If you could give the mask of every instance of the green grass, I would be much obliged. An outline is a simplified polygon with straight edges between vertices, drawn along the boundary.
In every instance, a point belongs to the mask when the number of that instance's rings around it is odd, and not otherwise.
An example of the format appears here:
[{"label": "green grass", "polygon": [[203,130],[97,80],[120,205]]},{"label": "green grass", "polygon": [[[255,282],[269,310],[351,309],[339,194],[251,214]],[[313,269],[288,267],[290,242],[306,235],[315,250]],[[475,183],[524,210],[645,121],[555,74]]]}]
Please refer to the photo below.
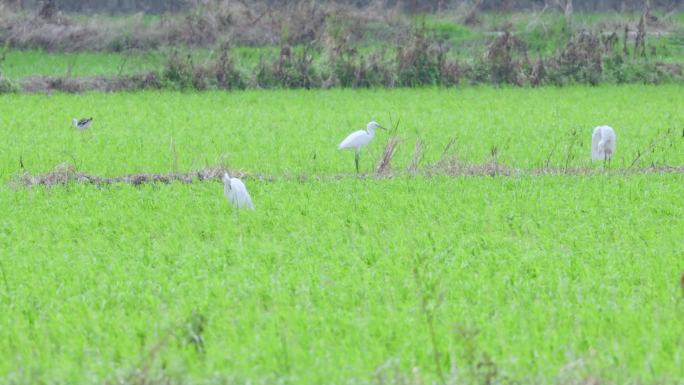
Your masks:
[{"label": "green grass", "polygon": [[[595,379],[603,383],[678,383],[684,381],[684,301],[677,281],[683,272],[684,178],[681,174],[640,174],[600,173],[591,176],[431,177],[287,179],[282,177],[351,174],[354,156],[334,148],[345,135],[372,118],[389,126],[389,114],[401,119],[395,169],[405,169],[417,137],[426,143],[425,165],[438,159],[449,138],[456,137],[456,151],[465,162],[488,161],[492,145],[499,148],[499,161],[524,170],[540,166],[552,150],[551,165],[588,166],[590,130],[599,123],[615,126],[619,144],[612,168],[624,168],[655,137],[663,137],[638,166],[684,163],[684,148],[681,86],[532,89],[464,89],[277,91],[55,95],[5,95],[0,97],[0,348],[0,383],[296,383],[438,383],[441,375],[450,383],[566,383]],[[281,177],[275,181],[245,180],[257,211],[236,213],[228,206],[218,180],[187,185],[13,187],[21,158],[27,172],[42,173],[67,160],[82,171],[98,175],[174,171],[172,137],[181,171],[225,162],[232,168]],[[379,156],[388,134],[381,133],[362,155],[362,165],[367,171]],[[69,125],[70,117],[93,115],[96,121],[88,131],[79,132]]]},{"label": "green grass", "polygon": [[[94,52],[54,53],[37,50],[9,50],[1,67],[3,75],[10,79],[19,79],[37,75],[50,76],[71,76],[76,77],[130,75],[154,71],[158,72],[163,70],[171,53],[171,48],[151,51],[122,53]],[[262,57],[270,61],[277,57],[280,48],[274,47],[237,47],[231,52],[238,66],[246,70],[254,68]],[[215,60],[217,55],[216,51],[204,49],[181,49],[182,55],[187,55],[187,51],[192,55],[194,63],[201,64],[209,60]]]},{"label": "green grass", "polygon": [[[93,188],[85,186],[0,192],[4,208],[0,237],[9,289],[2,288],[0,320],[0,379],[22,382],[95,383],[125,377],[151,362],[153,379],[158,375],[209,382],[225,377],[235,382],[354,383],[374,382],[377,371],[391,378],[436,381],[434,354],[422,301],[431,309],[441,370],[462,379],[483,377],[475,367],[491,359],[501,377],[524,382],[549,383],[560,376],[594,377],[609,382],[675,383],[682,380],[682,305],[676,281],[681,271],[684,179],[680,176],[588,177],[413,179],[295,183],[249,183],[258,211],[233,215],[222,197],[220,184]],[[204,354],[196,351],[187,328],[196,313],[204,317]],[[562,368],[575,362],[580,365],[565,374]]]},{"label": "green grass", "polygon": [[[436,161],[449,141],[456,137],[455,150],[463,161],[478,163],[489,160],[492,147],[498,147],[498,160],[514,168],[529,169],[539,167],[548,160],[552,166],[588,166],[591,132],[596,125],[609,124],[618,131],[618,149],[613,162],[613,167],[626,167],[658,137],[657,148],[642,156],[640,166],[655,164],[678,165],[684,163],[684,117],[678,112],[684,101],[682,86],[654,86],[544,88],[532,90],[509,88],[480,88],[377,90],[266,91],[186,93],[133,93],[65,95],[0,95],[0,181],[19,171],[20,156],[28,172],[45,173],[61,162],[68,161],[82,171],[104,176],[138,172],[166,172],[172,169],[175,158],[170,146],[173,138],[179,171],[193,170],[225,161],[229,166],[252,172],[276,175],[327,175],[353,171],[353,154],[336,151],[336,146],[347,134],[373,119],[389,127],[390,119],[401,120],[398,135],[401,140],[394,162],[396,168],[403,169],[410,163],[415,141],[420,138],[426,145],[425,164]],[[377,139],[362,155],[362,167],[368,171],[381,153],[389,134],[380,131]],[[71,117],[95,117],[92,129],[80,133],[70,126]]]},{"label": "green grass", "polygon": [[36,75],[57,76],[65,76],[69,75],[77,77],[86,76],[98,76],[122,74],[126,75],[161,69],[166,61],[166,56],[160,52],[153,52],[133,54],[108,53],[100,52],[56,53],[50,53],[37,50],[9,50],[2,67],[4,75],[11,79],[17,79]]}]

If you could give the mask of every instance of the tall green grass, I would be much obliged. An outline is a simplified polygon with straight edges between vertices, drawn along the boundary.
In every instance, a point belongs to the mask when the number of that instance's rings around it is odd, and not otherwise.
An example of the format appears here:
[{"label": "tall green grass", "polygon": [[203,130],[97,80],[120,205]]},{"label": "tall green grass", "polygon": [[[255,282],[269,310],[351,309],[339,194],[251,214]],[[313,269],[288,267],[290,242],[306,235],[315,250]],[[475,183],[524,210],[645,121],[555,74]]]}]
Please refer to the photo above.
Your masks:
[{"label": "tall green grass", "polygon": [[682,237],[684,180],[680,175],[587,177],[459,178],[402,178],[378,181],[349,179],[336,182],[248,182],[257,211],[233,213],[222,196],[221,184],[92,187],[80,185],[47,189],[0,190],[2,264],[8,282],[0,288],[0,383],[94,383],[174,380],[191,383],[433,383],[441,376],[452,382],[510,381],[528,383],[565,383],[593,378],[601,382],[678,383],[684,376],[682,361],[682,302],[677,281],[684,266]]},{"label": "tall green grass", "polygon": [[[426,143],[424,166],[439,159],[446,144],[455,137],[454,150],[464,162],[488,161],[495,146],[499,161],[526,171],[540,166],[588,166],[590,131],[597,124],[611,124],[619,136],[613,168],[627,168],[639,150],[648,149],[637,166],[683,164],[681,86],[534,89],[460,89],[284,91],[54,95],[4,95],[0,104],[0,383],[297,383],[584,383],[680,383],[683,378],[684,299],[677,283],[683,271],[684,177],[680,174],[619,174],[493,177],[399,176],[389,179],[353,178],[353,155],[334,148],[345,135],[374,118],[386,126],[401,119],[397,133],[401,140],[393,166],[399,171],[409,164],[416,139]],[[250,213],[231,210],[218,180],[192,184],[23,187],[13,183],[22,172],[43,173],[65,160],[84,172],[106,176],[138,172],[174,172],[226,163],[231,168],[277,176],[276,181],[245,180],[257,209]],[[362,166],[367,172],[379,156],[388,133],[380,133],[362,155]],[[94,116],[94,126],[82,133],[70,126],[71,116]],[[343,178],[284,178],[302,175],[312,177],[344,174]]]},{"label": "tall green grass", "polygon": [[[515,168],[530,169],[548,165],[558,167],[580,167],[589,165],[591,132],[596,125],[607,124],[616,128],[618,145],[613,168],[628,168],[641,151],[641,157],[635,166],[684,164],[684,117],[679,113],[684,97],[680,86],[628,87],[573,87],[558,89],[471,88],[402,90],[374,90],[268,91],[185,93],[91,93],[80,95],[0,95],[0,179],[5,180],[20,170],[20,158],[27,172],[44,173],[63,162],[69,162],[81,171],[104,176],[120,175],[125,173],[185,171],[223,164],[249,172],[276,175],[330,175],[353,171],[353,154],[336,150],[336,145],[348,134],[374,119],[386,126],[400,121],[396,135],[401,139],[393,164],[398,170],[409,166],[416,139],[425,142],[424,164],[434,163],[440,158],[446,145],[455,138],[453,149],[464,162],[475,163],[489,161],[493,147],[497,149],[499,161]],[[380,131],[375,140],[362,153],[361,165],[364,171],[370,171],[383,149],[389,133]],[[70,125],[71,117],[92,117],[94,124],[87,132],[78,132]]]}]

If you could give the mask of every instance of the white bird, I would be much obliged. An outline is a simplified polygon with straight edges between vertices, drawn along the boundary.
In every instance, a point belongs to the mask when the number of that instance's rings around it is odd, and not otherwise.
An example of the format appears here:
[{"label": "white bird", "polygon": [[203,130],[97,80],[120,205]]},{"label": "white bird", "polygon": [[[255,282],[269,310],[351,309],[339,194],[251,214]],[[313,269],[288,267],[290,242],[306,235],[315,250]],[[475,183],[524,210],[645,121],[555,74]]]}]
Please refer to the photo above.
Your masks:
[{"label": "white bird", "polygon": [[355,149],[355,158],[356,172],[359,173],[359,157],[361,148],[367,145],[375,136],[375,129],[379,128],[384,130],[385,128],[381,126],[375,121],[372,121],[367,124],[366,130],[359,130],[354,132],[349,135],[338,145],[338,149],[342,150],[345,149]]},{"label": "white bird", "polygon": [[93,118],[91,117],[92,118],[82,119],[78,120],[75,118],[72,119],[72,123],[74,127],[82,131],[86,129],[91,125]]},{"label": "white bird", "polygon": [[226,172],[223,177],[224,187],[224,195],[233,206],[237,208],[245,208],[254,210],[254,206],[247,190],[243,182],[237,178],[231,178],[229,174]]},{"label": "white bird", "polygon": [[611,160],[612,156],[616,149],[616,136],[613,128],[606,126],[599,126],[594,129],[592,136],[592,161],[603,160],[604,163]]}]

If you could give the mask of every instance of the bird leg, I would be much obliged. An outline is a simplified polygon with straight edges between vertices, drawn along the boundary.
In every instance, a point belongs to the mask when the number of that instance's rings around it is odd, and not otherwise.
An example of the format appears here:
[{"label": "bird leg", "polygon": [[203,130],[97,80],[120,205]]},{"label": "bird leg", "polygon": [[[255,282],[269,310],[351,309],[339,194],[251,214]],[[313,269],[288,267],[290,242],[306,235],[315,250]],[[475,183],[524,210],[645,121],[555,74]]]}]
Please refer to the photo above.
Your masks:
[{"label": "bird leg", "polygon": [[360,154],[357,150],[357,152],[355,152],[355,161],[356,173],[359,174],[359,160]]},{"label": "bird leg", "polygon": [[604,169],[606,168],[610,168],[611,162],[611,157],[609,153],[605,152],[604,155]]}]

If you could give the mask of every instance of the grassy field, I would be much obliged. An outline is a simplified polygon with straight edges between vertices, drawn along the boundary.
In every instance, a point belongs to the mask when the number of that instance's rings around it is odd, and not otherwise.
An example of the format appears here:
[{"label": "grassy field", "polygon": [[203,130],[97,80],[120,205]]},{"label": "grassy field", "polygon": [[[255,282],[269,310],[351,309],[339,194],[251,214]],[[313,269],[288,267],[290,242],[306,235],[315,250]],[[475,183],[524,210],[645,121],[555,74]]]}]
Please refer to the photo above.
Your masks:
[{"label": "grassy field", "polygon": [[[460,24],[458,14],[446,13],[440,15],[398,16],[388,25],[387,20],[369,22],[354,44],[360,52],[367,54],[380,48],[387,48],[387,58],[395,57],[395,48],[406,38],[402,35],[410,28],[424,28],[426,32],[446,40],[450,44],[449,57],[467,61],[476,61],[483,57],[490,43],[503,30],[511,31],[517,38],[523,41],[531,58],[552,56],[564,47],[568,38],[563,15],[551,11],[544,13],[483,13],[480,17],[480,23],[474,27]],[[88,76],[107,76],[128,75],[151,71],[162,71],[172,51],[178,48],[183,55],[190,53],[196,66],[217,59],[216,47],[163,47],[121,52],[50,52],[38,50],[20,50],[8,49],[0,65],[0,73],[14,80],[36,75],[81,77]],[[640,59],[642,63],[660,62],[681,64],[684,60],[684,25],[682,13],[663,14],[653,11],[660,20],[648,29],[647,45],[649,50],[647,59]],[[633,32],[639,19],[639,14],[590,13],[576,13],[575,18],[575,31],[601,31],[605,34],[615,32],[620,39],[616,49],[621,50],[624,25],[629,24]],[[281,48],[276,45],[252,46],[238,43],[231,51],[237,66],[245,73],[253,73],[260,60],[271,62],[277,60]],[[314,48],[311,52],[316,68],[324,68],[326,59],[324,46],[325,38],[313,43]],[[96,16],[102,24],[119,20],[124,16]],[[145,15],[146,23],[159,22],[158,17]],[[70,15],[76,21],[89,20],[82,15]],[[629,50],[633,45],[633,37],[630,37]],[[296,49],[301,50],[304,44],[298,44]],[[137,20],[139,14],[130,19]]]},{"label": "grassy field", "polygon": [[[351,131],[365,126],[366,121],[375,120],[386,126],[400,119],[397,135],[401,141],[394,160],[395,168],[404,169],[410,163],[416,139],[425,143],[424,164],[437,162],[449,140],[456,138],[454,148],[461,160],[478,163],[490,160],[492,148],[496,147],[499,161],[511,167],[529,170],[543,165],[583,167],[589,165],[591,131],[598,124],[609,124],[617,129],[618,149],[613,161],[613,167],[629,167],[639,152],[643,153],[635,166],[684,164],[684,117],[678,112],[684,101],[682,86],[655,86],[549,88],[533,90],[511,88],[291,91],[266,91],[187,93],[91,93],[79,95],[0,95],[0,175],[2,180],[19,171],[20,157],[28,172],[42,173],[67,160],[79,170],[104,177],[128,173],[186,171],[224,163],[230,167],[249,172],[273,175],[334,175],[353,172],[353,154],[335,150],[336,145]],[[389,135],[380,131],[375,143],[362,154],[362,167],[368,172],[380,154]],[[92,129],[82,133],[70,127],[71,117],[95,117]]]},{"label": "grassy field", "polygon": [[[18,80],[32,76],[70,76],[75,77],[131,75],[153,71],[158,72],[163,71],[172,51],[168,49],[124,53],[102,52],[85,52],[57,53],[34,50],[9,50],[1,67],[3,75],[12,80]],[[277,60],[280,48],[276,46],[265,47],[237,47],[231,51],[238,68],[245,73],[253,73],[261,60],[268,62]],[[671,37],[654,38],[648,47],[655,47],[657,54],[642,62],[681,63],[684,59],[684,37],[675,36]],[[475,38],[467,34],[462,37],[453,38],[454,47],[448,56],[465,60],[474,60],[484,54],[487,46],[486,41],[491,40],[491,35],[478,34]],[[557,49],[556,44],[538,35],[538,31],[533,30],[520,35],[528,41],[530,49],[536,55],[550,55]],[[218,55],[216,51],[205,49],[181,49],[183,58],[188,54],[192,55],[194,63],[199,65],[215,61]],[[315,51],[312,54],[316,68],[322,68],[325,64],[326,59],[323,52]],[[360,45],[360,52],[367,54],[380,47],[377,43]],[[391,59],[395,54],[393,45],[384,56]]]},{"label": "grassy field", "polygon": [[147,71],[157,71],[163,68],[165,57],[162,52],[152,52],[126,55],[119,53],[89,52],[67,53],[52,53],[35,50],[12,50],[7,52],[3,66],[4,74],[11,79],[19,79],[31,76],[41,75],[50,76],[109,76],[135,74]]},{"label": "grassy field", "polygon": [[[0,96],[0,366],[0,383],[362,383],[681,383],[684,379],[684,301],[677,281],[684,270],[684,175],[625,172],[640,151],[635,168],[684,164],[683,91],[678,86],[515,89],[504,88],[219,92]],[[15,186],[20,172],[45,173],[64,161],[94,176],[114,176],[128,173],[185,171],[219,165],[276,178],[270,181],[245,178],[257,211],[231,211],[218,180],[188,184],[27,187]],[[401,119],[396,135],[400,138],[392,178],[353,178],[353,155],[334,148],[345,135],[372,118],[387,126]],[[427,175],[424,171],[437,161],[451,138],[456,138],[453,151],[463,163],[491,161],[492,146],[497,148],[497,160],[520,172],[513,177]],[[618,134],[618,149],[609,172],[588,164],[591,131],[596,124],[611,124]],[[363,171],[372,170],[389,136],[382,131],[361,157]],[[425,142],[425,156],[417,176],[404,174],[417,139]],[[596,168],[594,173],[535,176],[533,170],[544,165],[557,168]],[[90,130],[80,133],[69,125],[72,117],[94,116]]]},{"label": "grassy field", "polygon": [[[132,75],[151,71],[162,72],[173,49],[161,49],[147,51],[135,51],[123,53],[103,52],[45,52],[38,50],[9,50],[2,65],[3,74],[11,79],[20,79],[32,76],[71,76],[75,77]],[[252,70],[259,62],[261,58],[272,60],[277,57],[279,47],[236,47],[232,52],[239,67],[245,70]],[[194,63],[201,64],[207,61],[216,60],[218,55],[214,50],[198,49],[180,49],[182,57],[188,54],[192,55]]]}]

